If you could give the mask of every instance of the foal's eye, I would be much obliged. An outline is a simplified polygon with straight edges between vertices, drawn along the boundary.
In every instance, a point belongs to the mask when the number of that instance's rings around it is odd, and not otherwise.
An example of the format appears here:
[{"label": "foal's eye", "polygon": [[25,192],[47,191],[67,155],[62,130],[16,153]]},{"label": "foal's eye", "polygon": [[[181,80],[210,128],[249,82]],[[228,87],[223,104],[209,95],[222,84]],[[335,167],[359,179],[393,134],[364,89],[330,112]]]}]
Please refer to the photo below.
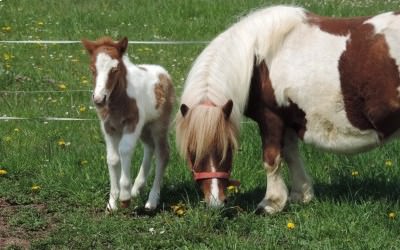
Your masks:
[{"label": "foal's eye", "polygon": [[117,67],[113,67],[112,69],[111,67],[111,72],[113,73],[117,72],[118,68]]}]

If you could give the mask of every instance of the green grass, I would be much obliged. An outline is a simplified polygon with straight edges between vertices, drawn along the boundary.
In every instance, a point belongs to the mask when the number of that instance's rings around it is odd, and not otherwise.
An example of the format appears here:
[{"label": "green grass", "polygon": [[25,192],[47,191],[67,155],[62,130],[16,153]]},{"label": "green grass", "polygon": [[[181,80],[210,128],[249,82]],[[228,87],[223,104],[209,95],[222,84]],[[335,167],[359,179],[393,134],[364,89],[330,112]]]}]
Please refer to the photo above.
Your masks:
[{"label": "green grass", "polygon": [[[0,93],[0,116],[28,117],[33,119],[17,121],[0,121],[0,168],[8,172],[0,178],[0,247],[18,248],[27,244],[34,249],[62,248],[69,249],[286,249],[397,249],[400,243],[400,173],[399,142],[394,142],[373,151],[355,156],[342,156],[322,152],[303,144],[301,149],[310,174],[315,182],[316,199],[309,205],[289,204],[283,212],[274,216],[255,215],[254,210],[264,194],[266,185],[257,126],[251,122],[243,124],[241,134],[241,149],[235,157],[233,176],[242,182],[240,193],[232,197],[230,207],[222,211],[213,211],[206,208],[185,164],[175,151],[173,130],[171,134],[172,155],[165,178],[160,209],[154,215],[141,212],[150,187],[129,209],[110,215],[104,213],[109,190],[109,182],[105,159],[105,147],[90,99],[91,82],[87,55],[80,44],[60,45],[42,45],[0,44],[0,91],[60,91],[63,84],[66,90],[60,92]],[[209,41],[245,13],[258,7],[280,3],[301,5],[319,14],[337,16],[367,15],[399,8],[399,1],[342,1],[336,0],[310,1],[217,0],[102,1],[2,0],[0,4],[0,40],[76,40],[109,35],[115,38],[126,36],[131,40],[190,40]],[[193,61],[205,45],[131,45],[127,51],[135,63],[161,64],[170,71],[179,95],[185,77]],[[46,121],[39,118],[48,116],[93,119],[85,121]],[[177,216],[170,207],[180,202],[186,206],[184,216]],[[141,147],[135,153],[133,164],[135,174],[141,159]],[[288,221],[296,225],[292,231],[287,228]],[[394,220],[387,217],[392,211],[398,216]],[[34,185],[40,186],[39,190],[31,190]],[[59,146],[60,139],[68,146]],[[386,164],[387,160],[392,162],[391,167]]]}]

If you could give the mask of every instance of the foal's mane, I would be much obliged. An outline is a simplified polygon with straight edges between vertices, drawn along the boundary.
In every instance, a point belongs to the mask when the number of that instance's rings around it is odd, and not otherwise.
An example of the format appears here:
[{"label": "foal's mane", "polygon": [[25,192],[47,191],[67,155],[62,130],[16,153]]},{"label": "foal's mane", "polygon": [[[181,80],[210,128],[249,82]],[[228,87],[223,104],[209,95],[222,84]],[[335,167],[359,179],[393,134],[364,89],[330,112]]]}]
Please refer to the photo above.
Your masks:
[{"label": "foal's mane", "polygon": [[181,155],[188,159],[190,158],[189,152],[194,152],[196,155],[196,160],[195,164],[211,153],[216,152],[222,153],[222,156],[221,160],[225,159],[227,153],[229,149],[236,150],[238,144],[237,141],[238,127],[228,119],[227,120],[221,108],[202,105],[199,105],[189,111],[185,117],[178,116],[176,122],[177,130],[177,141]]},{"label": "foal's mane", "polygon": [[107,46],[114,47],[118,44],[110,37],[109,37],[105,36],[107,37],[102,37],[98,39],[93,43],[97,46]]}]

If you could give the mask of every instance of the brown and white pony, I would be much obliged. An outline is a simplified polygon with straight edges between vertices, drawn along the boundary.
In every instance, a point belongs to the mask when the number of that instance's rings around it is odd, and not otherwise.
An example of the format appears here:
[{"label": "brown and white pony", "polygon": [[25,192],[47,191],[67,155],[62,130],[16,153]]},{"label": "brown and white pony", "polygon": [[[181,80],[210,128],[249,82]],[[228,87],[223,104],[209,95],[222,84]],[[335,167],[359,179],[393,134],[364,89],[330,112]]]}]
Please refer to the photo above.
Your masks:
[{"label": "brown and white pony", "polygon": [[[371,17],[341,18],[321,17],[298,7],[276,6],[255,11],[216,37],[204,50],[196,60],[187,78],[181,100],[180,111],[177,115],[177,140],[181,153],[191,166],[195,179],[201,186],[207,203],[212,206],[221,206],[226,200],[224,190],[230,182],[229,178],[242,115],[246,115],[258,123],[262,141],[263,161],[267,176],[267,187],[265,196],[257,207],[268,213],[275,213],[283,209],[289,197],[292,201],[309,202],[314,196],[310,177],[306,174],[298,148],[298,139],[329,151],[344,153],[355,153],[378,146],[397,135],[400,127],[400,79],[399,75],[400,55],[400,13],[390,12]],[[290,195],[280,173],[281,158],[287,162],[293,183]]]},{"label": "brown and white pony", "polygon": [[[167,139],[170,117],[172,111],[174,98],[174,91],[171,79],[166,70],[156,65],[134,65],[125,54],[128,44],[127,37],[115,43],[111,38],[105,37],[94,41],[82,40],[83,45],[89,53],[91,60],[90,67],[94,80],[93,101],[95,105],[105,139],[107,152],[107,162],[109,170],[111,188],[107,210],[112,211],[117,209],[117,200],[119,199],[122,207],[128,207],[131,197],[136,197],[144,186],[150,170],[151,159],[155,151],[156,165],[155,177],[145,209],[154,209],[158,205],[160,194],[160,188],[165,168],[169,158],[169,147]],[[132,154],[139,139],[143,142],[144,152],[143,160],[138,174],[132,187],[130,170]]]}]

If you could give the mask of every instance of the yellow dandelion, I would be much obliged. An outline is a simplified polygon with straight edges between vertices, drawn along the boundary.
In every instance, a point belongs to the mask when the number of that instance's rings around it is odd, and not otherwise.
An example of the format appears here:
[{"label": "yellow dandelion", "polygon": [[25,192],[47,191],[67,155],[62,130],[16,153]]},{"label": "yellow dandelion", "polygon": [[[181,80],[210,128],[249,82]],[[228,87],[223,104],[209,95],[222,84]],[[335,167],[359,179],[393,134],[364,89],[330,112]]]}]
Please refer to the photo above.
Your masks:
[{"label": "yellow dandelion", "polygon": [[389,167],[393,166],[393,162],[390,160],[386,160],[385,163],[386,166]]},{"label": "yellow dandelion", "polygon": [[3,176],[7,174],[7,171],[3,169],[0,169],[0,176]]},{"label": "yellow dandelion", "polygon": [[85,112],[86,111],[86,107],[84,106],[80,106],[79,111],[81,113]]},{"label": "yellow dandelion", "polygon": [[44,22],[42,21],[38,21],[37,24],[39,26],[43,26],[44,24]]},{"label": "yellow dandelion", "polygon": [[359,175],[359,172],[357,171],[352,171],[351,175],[354,177]]},{"label": "yellow dandelion", "polygon": [[88,84],[90,82],[86,79],[84,79],[80,82],[83,84]]},{"label": "yellow dandelion", "polygon": [[179,216],[183,216],[186,212],[186,208],[184,204],[180,202],[176,205],[172,205],[171,208],[174,213],[175,214]]},{"label": "yellow dandelion", "polygon": [[65,143],[64,139],[60,139],[57,143],[59,146],[64,147],[66,146],[66,141]]},{"label": "yellow dandelion", "polygon": [[2,31],[5,32],[11,32],[12,30],[13,29],[9,26],[4,26],[3,28],[2,26]]},{"label": "yellow dandelion", "polygon": [[293,230],[295,228],[295,224],[293,222],[289,222],[287,223],[287,227],[289,230]]},{"label": "yellow dandelion", "polygon": [[388,215],[389,219],[395,219],[396,217],[396,213],[394,212],[390,212]]},{"label": "yellow dandelion", "polygon": [[81,160],[80,162],[80,166],[81,164],[83,166],[88,164],[88,161],[86,160]]},{"label": "yellow dandelion", "polygon": [[14,131],[14,132],[18,132],[16,133],[20,132],[20,129],[19,128],[15,128]]},{"label": "yellow dandelion", "polygon": [[59,84],[58,87],[60,90],[66,90],[67,88],[68,87],[64,84]]},{"label": "yellow dandelion", "polygon": [[227,187],[228,194],[237,194],[239,191],[238,187],[234,185],[231,185]]},{"label": "yellow dandelion", "polygon": [[12,55],[8,53],[4,53],[3,56],[4,61],[8,61],[12,59],[14,57]]},{"label": "yellow dandelion", "polygon": [[36,192],[40,190],[42,188],[38,185],[34,184],[33,186],[32,184],[31,190],[34,192]]}]

